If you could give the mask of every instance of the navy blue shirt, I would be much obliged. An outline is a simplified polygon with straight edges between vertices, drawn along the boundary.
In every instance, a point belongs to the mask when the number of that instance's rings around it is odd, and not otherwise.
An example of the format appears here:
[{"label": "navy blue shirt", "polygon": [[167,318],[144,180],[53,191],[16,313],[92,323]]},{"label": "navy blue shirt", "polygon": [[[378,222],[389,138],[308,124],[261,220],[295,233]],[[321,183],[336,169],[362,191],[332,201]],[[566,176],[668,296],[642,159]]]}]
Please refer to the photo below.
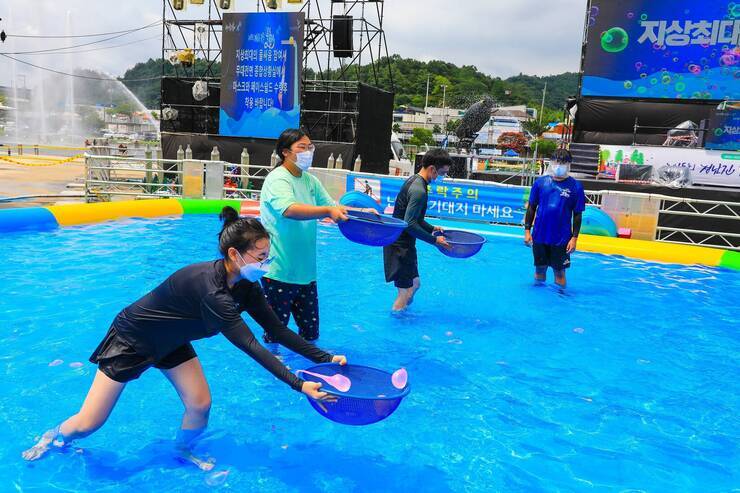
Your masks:
[{"label": "navy blue shirt", "polygon": [[541,243],[551,245],[564,245],[572,238],[572,219],[573,213],[582,213],[585,209],[585,195],[583,186],[571,176],[562,181],[556,181],[549,175],[538,178],[534,183],[530,193],[529,202],[532,206],[537,207],[532,236],[535,243]]}]

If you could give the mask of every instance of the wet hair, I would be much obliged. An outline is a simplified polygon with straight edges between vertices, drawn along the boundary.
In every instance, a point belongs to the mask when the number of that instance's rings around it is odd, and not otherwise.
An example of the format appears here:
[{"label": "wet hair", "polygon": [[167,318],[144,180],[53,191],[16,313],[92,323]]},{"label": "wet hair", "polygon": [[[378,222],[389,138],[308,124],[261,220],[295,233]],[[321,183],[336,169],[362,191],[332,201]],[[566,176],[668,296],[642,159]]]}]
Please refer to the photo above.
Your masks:
[{"label": "wet hair", "polygon": [[288,150],[303,137],[308,137],[308,135],[303,129],[294,129],[287,129],[282,132],[277,141],[275,151],[279,158],[278,165],[282,164],[285,158],[282,151]]},{"label": "wet hair", "polygon": [[560,148],[555,150],[550,159],[558,163],[566,164],[570,164],[572,161],[572,154],[566,148]]},{"label": "wet hair", "polygon": [[241,218],[236,210],[229,206],[225,206],[218,217],[223,222],[223,226],[218,236],[219,240],[219,251],[226,259],[229,248],[233,247],[241,253],[253,248],[258,240],[270,238],[269,234],[260,221],[254,218]]},{"label": "wet hair", "polygon": [[422,168],[427,168],[430,166],[434,166],[438,170],[443,167],[452,165],[452,160],[446,150],[438,148],[427,151],[423,157],[422,162]]}]

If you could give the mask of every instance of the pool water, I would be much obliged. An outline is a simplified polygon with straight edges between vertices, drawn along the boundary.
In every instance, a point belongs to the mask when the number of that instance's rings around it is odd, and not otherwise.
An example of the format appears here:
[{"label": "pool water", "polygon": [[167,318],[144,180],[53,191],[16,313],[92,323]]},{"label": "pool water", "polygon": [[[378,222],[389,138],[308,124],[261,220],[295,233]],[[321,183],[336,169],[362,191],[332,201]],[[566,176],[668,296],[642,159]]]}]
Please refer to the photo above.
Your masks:
[{"label": "pool water", "polygon": [[[464,260],[448,258],[429,245],[419,245],[422,288],[409,312],[396,318],[389,313],[395,290],[383,282],[382,250],[347,242],[333,225],[319,227],[319,286],[323,348],[348,355],[349,361],[390,370],[407,367],[412,391],[393,416],[370,427],[347,427],[328,421],[312,410],[303,397],[282,384],[220,336],[195,343],[213,394],[210,430],[198,450],[218,459],[216,470],[208,474],[173,461],[169,450],[183,411],[176,393],[156,369],[127,386],[107,425],[69,450],[29,465],[19,455],[43,431],[79,409],[96,368],[86,361],[117,312],[183,265],[216,257],[217,219],[212,216],[190,216],[174,219],[125,221],[39,233],[10,234],[0,239],[0,348],[0,418],[0,491],[115,491],[406,492],[666,491],[729,491],[740,486],[740,336],[738,318],[739,273],[710,268],[661,265],[595,254],[575,253],[567,293],[532,285],[531,252],[519,239],[492,237],[477,256]],[[299,356],[284,355],[294,370],[310,365]]]}]

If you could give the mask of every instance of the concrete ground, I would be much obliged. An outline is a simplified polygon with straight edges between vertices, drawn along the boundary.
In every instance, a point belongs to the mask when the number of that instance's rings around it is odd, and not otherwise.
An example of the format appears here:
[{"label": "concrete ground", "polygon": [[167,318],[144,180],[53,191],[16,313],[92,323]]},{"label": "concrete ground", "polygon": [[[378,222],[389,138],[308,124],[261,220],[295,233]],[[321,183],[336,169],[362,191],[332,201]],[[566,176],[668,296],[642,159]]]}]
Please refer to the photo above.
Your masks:
[{"label": "concrete ground", "polygon": [[[83,198],[72,197],[36,198],[6,202],[1,199],[30,195],[42,195],[79,194],[83,192],[85,168],[83,158],[78,158],[69,162],[63,162],[70,158],[66,156],[15,156],[0,156],[0,208],[27,207],[41,205],[47,205],[64,202],[83,202]],[[68,187],[69,184],[76,184],[78,187]]]}]

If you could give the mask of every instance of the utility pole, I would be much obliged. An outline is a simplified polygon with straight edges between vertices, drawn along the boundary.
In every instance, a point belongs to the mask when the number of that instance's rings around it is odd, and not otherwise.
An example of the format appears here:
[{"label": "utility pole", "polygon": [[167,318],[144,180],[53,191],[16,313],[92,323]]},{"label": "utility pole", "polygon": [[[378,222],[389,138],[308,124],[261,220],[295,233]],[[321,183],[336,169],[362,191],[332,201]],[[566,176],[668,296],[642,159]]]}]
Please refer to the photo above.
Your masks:
[{"label": "utility pole", "polygon": [[429,89],[430,80],[430,77],[429,74],[427,78],[426,88],[425,107],[424,109],[425,113],[425,117],[428,110]]},{"label": "utility pole", "polygon": [[545,81],[545,86],[544,84],[542,99],[541,106],[541,110],[539,116],[539,123],[541,126],[542,122],[542,116],[544,111],[544,107],[546,95],[547,87],[547,81]]},{"label": "utility pole", "polygon": [[[545,100],[547,87],[547,82],[546,80],[544,85],[540,112],[538,120],[540,128],[542,124],[542,116],[543,116]],[[537,162],[538,148],[539,139],[535,140],[534,159],[535,164]]]},{"label": "utility pole", "polygon": [[443,91],[443,107],[442,105],[443,113],[443,121],[445,135],[447,132],[447,122],[446,101],[446,85],[442,85]]}]

